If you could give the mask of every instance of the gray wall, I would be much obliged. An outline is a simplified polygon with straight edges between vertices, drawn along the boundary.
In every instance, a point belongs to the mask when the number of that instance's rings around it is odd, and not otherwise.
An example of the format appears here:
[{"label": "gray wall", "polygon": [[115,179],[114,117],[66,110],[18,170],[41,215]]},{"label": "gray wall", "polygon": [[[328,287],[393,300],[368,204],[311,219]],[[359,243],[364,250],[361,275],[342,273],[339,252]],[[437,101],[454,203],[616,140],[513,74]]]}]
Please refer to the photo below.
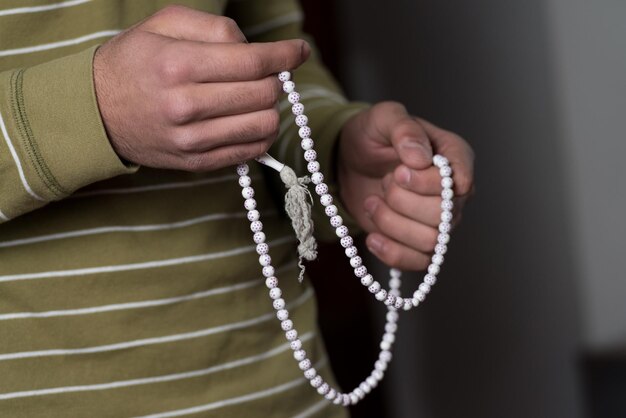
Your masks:
[{"label": "gray wall", "polygon": [[440,280],[426,304],[402,320],[396,361],[390,378],[394,381],[390,417],[582,417],[584,408],[578,361],[585,348],[601,348],[625,339],[626,330],[626,284],[622,272],[626,208],[623,170],[619,168],[626,152],[622,130],[626,107],[625,75],[626,3],[619,1],[550,0],[504,1],[398,0],[386,3],[370,0],[346,0],[338,3],[343,82],[352,98],[373,101],[392,98],[406,103],[410,110],[467,137],[477,152],[477,195],[467,211],[462,227],[454,234],[452,247]]}]

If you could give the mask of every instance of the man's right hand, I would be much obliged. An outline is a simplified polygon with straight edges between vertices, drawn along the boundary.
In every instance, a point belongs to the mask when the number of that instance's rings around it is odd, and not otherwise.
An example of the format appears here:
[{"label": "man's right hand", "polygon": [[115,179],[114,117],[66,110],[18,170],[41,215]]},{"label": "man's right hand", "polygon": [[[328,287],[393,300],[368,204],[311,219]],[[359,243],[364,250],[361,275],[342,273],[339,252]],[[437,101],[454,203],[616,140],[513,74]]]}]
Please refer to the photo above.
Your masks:
[{"label": "man's right hand", "polygon": [[277,136],[279,127],[277,104],[281,88],[275,73],[296,68],[308,58],[311,49],[304,40],[292,40],[270,43],[248,44],[234,20],[178,6],[169,6],[105,43],[97,50],[94,60],[94,78],[99,109],[112,146],[122,159],[145,166],[193,171],[209,171],[235,164],[258,156],[267,151]]}]

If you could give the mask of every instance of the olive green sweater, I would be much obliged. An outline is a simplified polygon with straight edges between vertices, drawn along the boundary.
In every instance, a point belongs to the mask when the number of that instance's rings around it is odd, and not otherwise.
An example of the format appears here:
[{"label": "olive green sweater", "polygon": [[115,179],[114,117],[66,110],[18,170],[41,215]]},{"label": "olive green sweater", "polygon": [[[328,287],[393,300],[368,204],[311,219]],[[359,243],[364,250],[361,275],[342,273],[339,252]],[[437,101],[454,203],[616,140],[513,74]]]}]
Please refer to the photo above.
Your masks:
[{"label": "olive green sweater", "polygon": [[[92,58],[97,45],[168,4],[163,0],[0,0],[0,417],[129,417],[133,416],[272,417],[345,416],[344,410],[323,400],[302,377],[273,310],[260,271],[234,168],[201,174],[131,167],[122,163],[109,144],[97,107],[92,77]],[[316,325],[315,297],[309,284],[298,285],[293,232],[281,209],[281,189],[276,174],[251,163],[251,175],[272,255],[287,302],[307,352],[325,377],[333,382]],[[364,105],[347,103],[333,80],[314,56],[294,74],[314,134],[322,169],[330,174],[333,145],[343,123]],[[302,14],[295,0],[186,0],[177,3],[234,18],[252,42],[301,37]],[[288,102],[281,102],[283,121],[280,137],[270,153],[303,173],[303,162]],[[317,212],[317,234],[333,233]]]}]

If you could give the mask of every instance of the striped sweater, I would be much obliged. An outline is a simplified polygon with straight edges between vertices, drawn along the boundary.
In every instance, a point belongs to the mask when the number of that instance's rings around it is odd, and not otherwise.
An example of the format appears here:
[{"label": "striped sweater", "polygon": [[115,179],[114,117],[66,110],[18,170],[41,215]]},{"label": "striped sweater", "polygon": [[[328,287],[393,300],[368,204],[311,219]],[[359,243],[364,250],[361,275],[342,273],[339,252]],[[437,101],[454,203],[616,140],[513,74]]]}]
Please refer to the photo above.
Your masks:
[{"label": "striped sweater", "polygon": [[[168,4],[163,0],[0,0],[0,417],[189,417],[343,417],[346,412],[320,398],[301,376],[267,296],[233,168],[200,174],[144,168],[132,169],[123,164],[109,145],[97,107],[92,78],[92,58],[97,45]],[[298,285],[293,232],[281,209],[279,179],[260,165],[251,164],[251,176],[281,287],[306,349],[320,371],[333,382],[316,325],[315,298],[310,284]],[[314,56],[294,74],[311,122],[323,170],[330,174],[333,144],[344,122],[364,105],[347,103],[333,80]],[[295,0],[185,0],[178,3],[235,19],[251,42],[301,37],[302,14]],[[287,101],[280,104],[283,120],[280,136],[270,152],[302,173],[304,169]],[[318,235],[332,233],[316,212]]]}]

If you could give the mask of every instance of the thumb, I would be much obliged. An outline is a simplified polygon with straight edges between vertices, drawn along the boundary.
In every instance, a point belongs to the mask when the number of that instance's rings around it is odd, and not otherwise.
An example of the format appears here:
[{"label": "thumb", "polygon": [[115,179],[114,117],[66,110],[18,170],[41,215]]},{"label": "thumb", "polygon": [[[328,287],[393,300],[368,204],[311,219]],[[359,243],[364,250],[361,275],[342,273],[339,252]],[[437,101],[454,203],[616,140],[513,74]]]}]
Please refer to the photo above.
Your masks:
[{"label": "thumb", "polygon": [[377,129],[393,148],[401,162],[408,167],[415,170],[419,170],[427,168],[432,165],[433,152],[429,138],[426,131],[423,127],[416,119],[409,115],[405,107],[399,103],[391,102],[386,102],[377,105],[378,109],[379,118],[377,118]]}]

